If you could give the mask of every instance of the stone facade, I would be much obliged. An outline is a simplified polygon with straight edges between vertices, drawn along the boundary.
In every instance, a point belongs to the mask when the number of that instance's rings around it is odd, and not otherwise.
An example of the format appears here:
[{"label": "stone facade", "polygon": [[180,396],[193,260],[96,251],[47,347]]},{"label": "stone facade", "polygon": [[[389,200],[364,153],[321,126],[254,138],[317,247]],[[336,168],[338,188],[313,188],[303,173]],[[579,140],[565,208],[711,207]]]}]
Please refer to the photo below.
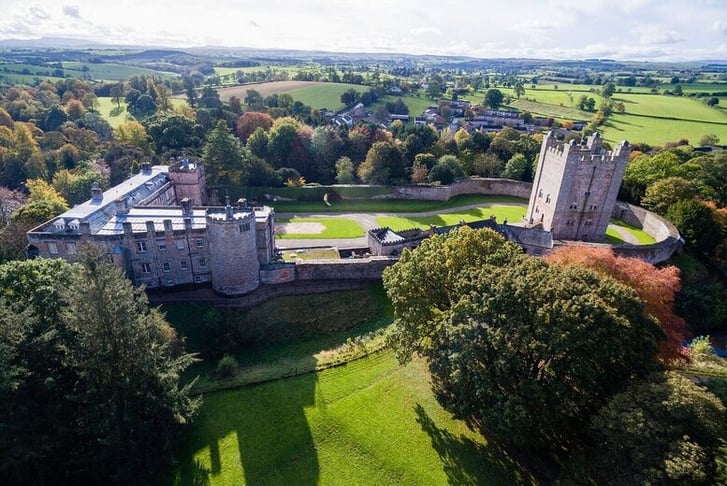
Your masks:
[{"label": "stone facade", "polygon": [[103,249],[135,284],[153,288],[173,287],[182,285],[210,283],[215,290],[224,295],[238,295],[253,291],[260,283],[260,268],[272,261],[275,253],[274,240],[274,211],[268,207],[249,208],[243,200],[235,207],[199,207],[206,199],[203,165],[198,161],[187,160],[168,166],[144,166],[139,174],[104,192],[94,187],[91,199],[30,231],[28,236],[28,257],[63,258],[70,262],[76,261],[84,244]]},{"label": "stone facade", "polygon": [[527,225],[551,232],[555,240],[603,241],[629,157],[630,149],[628,142],[624,141],[617,145],[613,153],[603,149],[600,135],[596,132],[580,145],[574,139],[568,144],[560,144],[551,132],[544,137],[526,216]]}]

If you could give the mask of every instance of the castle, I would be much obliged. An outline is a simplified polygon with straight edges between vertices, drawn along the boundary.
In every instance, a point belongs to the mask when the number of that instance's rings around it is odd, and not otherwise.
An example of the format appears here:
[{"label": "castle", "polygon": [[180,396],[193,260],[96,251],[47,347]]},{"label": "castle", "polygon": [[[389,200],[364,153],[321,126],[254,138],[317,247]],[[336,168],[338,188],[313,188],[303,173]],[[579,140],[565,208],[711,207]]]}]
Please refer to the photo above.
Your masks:
[{"label": "castle", "polygon": [[[249,207],[243,199],[234,205],[208,207],[203,167],[200,161],[185,159],[168,166],[144,165],[140,173],[104,192],[97,185],[92,188],[91,199],[28,232],[28,256],[76,261],[82,245],[89,244],[103,249],[134,283],[149,288],[169,288],[190,284],[208,284],[218,295],[233,296],[248,294],[263,284],[277,285],[296,282],[302,285],[335,281],[361,282],[380,278],[384,268],[394,263],[404,248],[414,248],[425,238],[450,231],[459,225],[423,230],[394,231],[386,227],[368,230],[368,248],[360,249],[360,258],[289,263],[276,261],[274,211],[269,207]],[[557,245],[570,244],[567,240],[598,241],[603,239],[610,218],[614,217],[646,229],[659,240],[653,245],[616,245],[613,250],[625,256],[636,256],[656,264],[667,259],[683,244],[677,230],[667,220],[640,208],[615,202],[630,150],[627,142],[621,142],[612,153],[604,150],[599,134],[592,135],[586,142],[560,145],[550,132],[544,138],[534,184],[498,179],[470,179],[447,186],[412,186],[395,188],[404,198],[449,199],[453,193],[478,193],[530,197],[525,224],[499,224],[492,219],[467,224],[472,227],[493,229],[520,246],[529,254],[542,255]]]},{"label": "castle", "polygon": [[274,210],[269,207],[248,207],[242,200],[233,208],[229,203],[224,207],[207,207],[203,164],[186,159],[169,166],[153,166],[145,164],[139,174],[104,192],[96,184],[92,189],[91,199],[28,232],[28,257],[61,258],[74,263],[83,244],[90,244],[103,249],[136,285],[144,285],[149,288],[170,287],[186,284],[210,283],[216,292],[226,295],[236,295],[250,292],[260,285],[260,268],[271,262],[274,256]]},{"label": "castle", "polygon": [[624,141],[617,145],[613,153],[603,149],[600,135],[596,132],[579,145],[574,139],[568,144],[559,144],[551,131],[543,140],[526,216],[527,226],[540,228],[551,233],[555,240],[603,241],[613,210],[631,150],[628,142]]}]

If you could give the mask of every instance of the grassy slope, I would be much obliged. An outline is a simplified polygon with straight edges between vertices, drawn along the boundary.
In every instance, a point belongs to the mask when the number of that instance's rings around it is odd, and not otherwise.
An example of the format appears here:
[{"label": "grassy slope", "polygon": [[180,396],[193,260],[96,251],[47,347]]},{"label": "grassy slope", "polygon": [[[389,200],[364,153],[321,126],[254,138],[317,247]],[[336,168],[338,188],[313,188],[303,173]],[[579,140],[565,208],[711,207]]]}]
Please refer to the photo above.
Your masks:
[{"label": "grassy slope", "polygon": [[523,482],[507,458],[500,457],[479,437],[439,407],[430,390],[424,365],[418,361],[404,367],[397,364],[391,352],[383,352],[339,368],[260,385],[207,395],[202,412],[192,427],[189,439],[184,446],[177,478],[180,484],[192,484],[193,479],[207,478],[210,484],[320,484],[325,485],[380,484],[513,484]]},{"label": "grassy slope", "polygon": [[76,77],[80,77],[85,74],[82,70],[83,66],[87,66],[89,70],[86,73],[90,78],[98,80],[124,80],[135,74],[147,74],[169,79],[179,76],[175,73],[152,70],[140,67],[121,64],[107,63],[96,64],[92,63],[70,62],[62,62],[65,74]]}]

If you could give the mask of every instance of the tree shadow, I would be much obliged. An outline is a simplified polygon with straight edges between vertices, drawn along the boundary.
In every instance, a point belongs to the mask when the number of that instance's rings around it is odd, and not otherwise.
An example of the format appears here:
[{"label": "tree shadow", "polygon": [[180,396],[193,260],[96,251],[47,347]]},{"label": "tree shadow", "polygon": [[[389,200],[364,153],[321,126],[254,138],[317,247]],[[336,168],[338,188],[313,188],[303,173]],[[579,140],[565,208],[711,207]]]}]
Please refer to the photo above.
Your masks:
[{"label": "tree shadow", "polygon": [[[267,484],[294,484],[303,486],[318,484],[319,466],[317,453],[304,408],[314,405],[317,380],[316,373],[308,373],[297,377],[208,394],[205,398],[202,412],[196,420],[193,435],[186,446],[175,481],[176,485],[200,485],[209,484],[210,477],[221,475],[224,481],[230,482],[232,477],[244,476],[244,484],[254,485]],[[195,454],[205,449],[209,455],[209,463],[207,467],[195,458]]]},{"label": "tree shadow", "polygon": [[484,445],[464,436],[458,436],[445,429],[438,427],[421,405],[417,404],[415,408],[417,420],[423,431],[429,435],[433,447],[440,457],[449,484],[468,486],[474,486],[484,484],[530,484],[534,482],[530,474],[522,475],[518,466],[505,452],[490,444]]}]

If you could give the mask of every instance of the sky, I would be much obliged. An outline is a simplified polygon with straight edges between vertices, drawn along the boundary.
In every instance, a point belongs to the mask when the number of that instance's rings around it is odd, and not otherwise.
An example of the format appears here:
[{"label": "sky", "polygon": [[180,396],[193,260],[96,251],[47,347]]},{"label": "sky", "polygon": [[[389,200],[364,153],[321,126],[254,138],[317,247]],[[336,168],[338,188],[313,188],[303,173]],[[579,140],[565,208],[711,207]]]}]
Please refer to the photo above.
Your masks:
[{"label": "sky", "polygon": [[519,57],[558,59],[602,58],[643,61],[727,60],[727,0],[499,0],[495,2],[484,0],[291,0],[250,1],[246,0],[75,0],[69,1],[0,0],[0,40],[48,37],[71,37],[112,44],[175,47],[215,46],[363,52],[457,55],[487,58]]}]

